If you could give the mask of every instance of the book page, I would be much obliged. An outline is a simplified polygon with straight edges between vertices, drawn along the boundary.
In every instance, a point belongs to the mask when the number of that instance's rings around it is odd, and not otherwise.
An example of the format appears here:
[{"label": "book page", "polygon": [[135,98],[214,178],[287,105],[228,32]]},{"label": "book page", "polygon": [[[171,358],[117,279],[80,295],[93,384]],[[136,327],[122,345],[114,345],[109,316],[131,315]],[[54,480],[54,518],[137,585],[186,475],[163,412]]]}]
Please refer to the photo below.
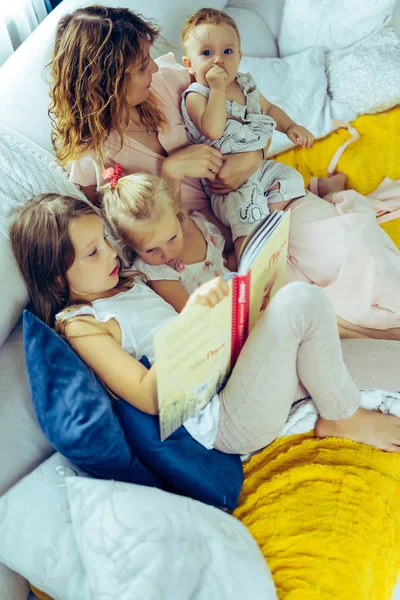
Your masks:
[{"label": "book page", "polygon": [[286,267],[290,220],[290,211],[287,211],[276,228],[268,237],[264,242],[264,245],[258,247],[258,253],[251,267],[250,286],[250,299],[249,334],[261,315],[261,314],[267,307],[274,294],[285,284],[286,278]]},{"label": "book page", "polygon": [[212,309],[196,305],[161,329],[155,337],[157,384],[161,440],[163,440],[208,403],[212,397],[225,383],[229,375],[231,354],[232,286],[229,282],[230,294]]}]

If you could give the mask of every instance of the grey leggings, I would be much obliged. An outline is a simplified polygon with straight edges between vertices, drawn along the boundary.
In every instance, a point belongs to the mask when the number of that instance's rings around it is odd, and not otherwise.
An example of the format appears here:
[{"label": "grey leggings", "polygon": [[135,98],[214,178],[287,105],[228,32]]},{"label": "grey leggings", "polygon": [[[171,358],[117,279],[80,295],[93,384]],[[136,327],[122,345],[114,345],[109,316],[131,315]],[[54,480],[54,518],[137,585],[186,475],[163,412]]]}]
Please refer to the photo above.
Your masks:
[{"label": "grey leggings", "polygon": [[214,447],[226,453],[238,453],[243,454],[257,450],[271,443],[279,434],[288,416],[292,403],[309,395],[313,398],[321,416],[330,420],[346,418],[354,414],[359,405],[359,393],[344,363],[337,328],[334,310],[329,300],[319,288],[298,282],[286,285],[275,296],[251,333],[240,355],[227,384],[220,394],[220,412],[218,430]]}]

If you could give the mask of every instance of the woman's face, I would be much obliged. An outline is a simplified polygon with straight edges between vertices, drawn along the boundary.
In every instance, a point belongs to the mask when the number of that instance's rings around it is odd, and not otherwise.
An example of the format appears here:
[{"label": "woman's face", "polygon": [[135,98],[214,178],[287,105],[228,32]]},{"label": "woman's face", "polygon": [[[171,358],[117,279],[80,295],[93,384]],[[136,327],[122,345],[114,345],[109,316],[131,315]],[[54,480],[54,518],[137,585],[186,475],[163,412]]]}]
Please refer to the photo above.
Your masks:
[{"label": "woman's face", "polygon": [[127,100],[130,107],[133,107],[139,105],[147,99],[150,93],[150,89],[153,75],[158,71],[158,66],[150,55],[150,46],[148,42],[143,42],[142,51],[143,59],[138,60],[129,70],[129,80],[127,86]]}]

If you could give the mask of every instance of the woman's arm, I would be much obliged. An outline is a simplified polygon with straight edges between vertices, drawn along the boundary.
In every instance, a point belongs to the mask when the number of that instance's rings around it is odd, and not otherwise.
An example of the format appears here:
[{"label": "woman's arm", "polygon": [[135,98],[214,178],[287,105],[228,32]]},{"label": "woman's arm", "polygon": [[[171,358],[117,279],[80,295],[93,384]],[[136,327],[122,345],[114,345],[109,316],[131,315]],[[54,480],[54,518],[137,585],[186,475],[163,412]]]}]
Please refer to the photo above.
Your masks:
[{"label": "woman's arm", "polygon": [[96,185],[92,185],[88,186],[80,186],[82,191],[90,202],[96,206],[99,206],[100,203]]},{"label": "woman's arm", "polygon": [[180,283],[179,281],[171,280],[153,280],[148,283],[152,289],[175,309],[179,313],[181,312],[189,299],[189,295]]},{"label": "woman's arm", "polygon": [[220,222],[219,220],[213,212],[211,208],[208,207],[198,212],[200,212],[210,222],[214,224],[219,229],[225,240],[225,246],[224,248],[226,252],[228,252],[233,249],[233,242],[231,229]]},{"label": "woman's arm", "polygon": [[255,150],[246,152],[224,155],[223,160],[223,165],[218,174],[217,178],[209,185],[209,189],[216,194],[227,194],[234,190],[238,189],[261,165],[263,160],[263,150]]},{"label": "woman's arm", "polygon": [[67,322],[66,327],[66,335],[69,343],[82,359],[96,374],[113,393],[122,398],[143,412],[150,414],[158,414],[156,375],[154,366],[149,370],[124,350],[115,336],[115,330],[120,328],[114,319],[103,324],[89,316],[87,317],[78,317]]}]

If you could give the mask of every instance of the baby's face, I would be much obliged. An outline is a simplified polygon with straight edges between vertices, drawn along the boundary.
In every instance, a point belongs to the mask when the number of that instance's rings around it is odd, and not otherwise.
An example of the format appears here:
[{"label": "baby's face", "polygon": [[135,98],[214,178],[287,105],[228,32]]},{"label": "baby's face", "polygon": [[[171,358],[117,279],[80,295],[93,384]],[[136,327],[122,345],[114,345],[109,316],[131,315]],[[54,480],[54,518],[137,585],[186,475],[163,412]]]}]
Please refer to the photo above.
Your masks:
[{"label": "baby's face", "polygon": [[154,265],[173,264],[181,255],[184,245],[182,228],[180,222],[172,210],[155,222],[151,220],[140,222],[140,238],[136,237],[134,231],[129,237],[130,244],[140,258],[149,265]]},{"label": "baby's face", "polygon": [[197,82],[208,87],[208,85],[205,75],[213,66],[221,66],[227,73],[227,86],[235,80],[242,55],[240,51],[240,41],[235,30],[230,25],[223,23],[218,25],[202,23],[194,28],[186,42],[186,55],[183,59],[184,64],[195,77]]}]

